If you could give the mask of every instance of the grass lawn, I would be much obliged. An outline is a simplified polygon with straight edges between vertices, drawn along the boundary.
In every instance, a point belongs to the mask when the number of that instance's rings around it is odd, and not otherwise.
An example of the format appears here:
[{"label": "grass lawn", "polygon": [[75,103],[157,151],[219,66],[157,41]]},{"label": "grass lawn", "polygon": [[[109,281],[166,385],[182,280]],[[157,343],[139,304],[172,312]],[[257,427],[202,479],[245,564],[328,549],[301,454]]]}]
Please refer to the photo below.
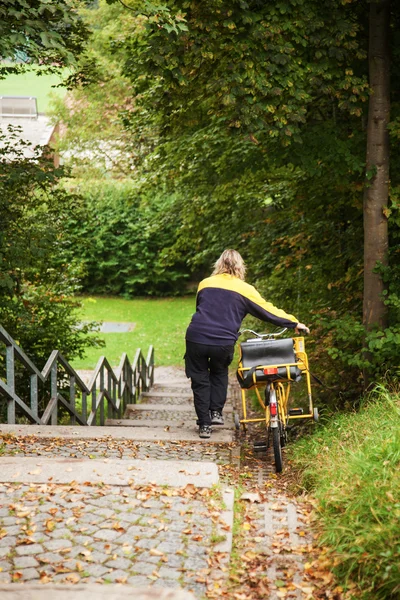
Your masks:
[{"label": "grass lawn", "polygon": [[47,113],[51,95],[64,96],[67,91],[63,88],[53,88],[52,86],[60,83],[62,79],[60,76],[54,74],[42,75],[38,76],[34,69],[23,74],[13,74],[9,75],[4,79],[0,81],[0,95],[9,96],[33,96],[37,98],[38,111],[41,113]]},{"label": "grass lawn", "polygon": [[121,298],[93,297],[83,297],[82,320],[126,322],[132,322],[136,324],[134,331],[126,333],[104,333],[100,334],[106,342],[105,348],[95,349],[89,348],[84,359],[73,361],[73,367],[80,369],[89,369],[94,368],[100,356],[105,354],[112,366],[117,366],[124,351],[132,362],[136,348],[141,348],[145,357],[150,345],[155,346],[155,359],[156,365],[183,365],[183,358],[185,347],[185,331],[195,310],[195,296],[181,298],[142,299],[125,300]]}]

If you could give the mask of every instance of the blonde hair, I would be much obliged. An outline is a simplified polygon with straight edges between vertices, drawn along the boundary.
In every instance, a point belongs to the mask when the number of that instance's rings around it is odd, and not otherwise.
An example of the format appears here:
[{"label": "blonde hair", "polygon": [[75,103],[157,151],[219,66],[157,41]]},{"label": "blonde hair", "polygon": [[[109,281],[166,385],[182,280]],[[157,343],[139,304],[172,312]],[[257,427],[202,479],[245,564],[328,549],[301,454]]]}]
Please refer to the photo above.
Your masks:
[{"label": "blonde hair", "polygon": [[236,250],[230,249],[226,249],[221,255],[214,265],[214,269],[211,275],[229,274],[243,280],[245,279],[246,267],[242,257]]}]

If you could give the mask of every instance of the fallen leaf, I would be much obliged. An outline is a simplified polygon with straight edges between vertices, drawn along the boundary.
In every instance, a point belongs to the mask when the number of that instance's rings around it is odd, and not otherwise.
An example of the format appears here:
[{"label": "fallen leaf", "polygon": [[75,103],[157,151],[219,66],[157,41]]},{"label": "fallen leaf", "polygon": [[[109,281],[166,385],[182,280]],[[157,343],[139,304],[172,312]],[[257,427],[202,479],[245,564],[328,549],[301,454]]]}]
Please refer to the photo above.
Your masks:
[{"label": "fallen leaf", "polygon": [[261,498],[260,494],[257,492],[254,493],[250,492],[245,492],[241,495],[240,500],[246,500],[251,502],[252,503],[259,503],[262,501]]},{"label": "fallen leaf", "polygon": [[51,532],[54,530],[55,526],[55,522],[52,520],[47,520],[46,523],[46,531]]}]

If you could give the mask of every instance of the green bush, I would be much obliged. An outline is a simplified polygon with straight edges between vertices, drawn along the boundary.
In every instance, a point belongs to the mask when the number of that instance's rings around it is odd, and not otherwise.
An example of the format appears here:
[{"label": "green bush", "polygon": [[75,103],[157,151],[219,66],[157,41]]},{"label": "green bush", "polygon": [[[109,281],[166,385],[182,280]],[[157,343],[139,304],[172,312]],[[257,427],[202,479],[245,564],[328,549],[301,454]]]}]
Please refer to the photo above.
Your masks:
[{"label": "green bush", "polygon": [[70,257],[83,263],[85,272],[82,282],[84,291],[89,293],[122,295],[126,297],[141,295],[167,295],[183,293],[187,272],[183,260],[167,262],[165,249],[172,245],[179,223],[170,219],[169,214],[175,198],[159,193],[150,197],[141,192],[139,184],[128,180],[123,181],[113,180],[89,181],[69,180],[65,182],[66,189],[80,194],[80,213],[67,221],[67,227],[71,239],[75,240]]},{"label": "green bush", "polygon": [[400,470],[400,394],[390,393],[381,386],[358,413],[337,415],[324,427],[319,427],[314,434],[296,443],[291,451],[294,464],[302,470],[302,485],[316,497],[318,522],[321,530],[320,543],[330,548],[334,561],[336,573],[343,583],[355,582],[363,598],[370,600],[398,598],[400,593]]},{"label": "green bush", "polygon": [[[83,355],[86,347],[100,344],[97,337],[87,335],[94,327],[90,324],[81,326],[77,310],[79,303],[73,299],[79,288],[80,267],[76,260],[66,261],[66,255],[72,242],[64,229],[64,223],[75,215],[77,199],[58,186],[59,179],[63,174],[62,170],[56,169],[43,150],[32,151],[32,159],[23,155],[28,144],[18,141],[16,132],[10,127],[8,133],[0,136],[0,323],[19,344],[39,368],[43,367],[52,350],[58,349],[69,359]],[[4,376],[4,347],[0,351],[0,376]]]}]

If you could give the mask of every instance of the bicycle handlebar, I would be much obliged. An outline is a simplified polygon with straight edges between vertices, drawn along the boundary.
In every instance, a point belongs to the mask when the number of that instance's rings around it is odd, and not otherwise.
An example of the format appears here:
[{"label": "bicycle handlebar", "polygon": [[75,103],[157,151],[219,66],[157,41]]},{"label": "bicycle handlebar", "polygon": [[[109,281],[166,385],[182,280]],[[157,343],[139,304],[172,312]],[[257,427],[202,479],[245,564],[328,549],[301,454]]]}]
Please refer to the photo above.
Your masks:
[{"label": "bicycle handlebar", "polygon": [[277,337],[281,335],[287,331],[287,328],[283,328],[282,330],[276,333],[272,333],[260,334],[250,329],[239,330],[239,334],[241,335],[247,332],[251,333],[260,339],[269,339]]}]

